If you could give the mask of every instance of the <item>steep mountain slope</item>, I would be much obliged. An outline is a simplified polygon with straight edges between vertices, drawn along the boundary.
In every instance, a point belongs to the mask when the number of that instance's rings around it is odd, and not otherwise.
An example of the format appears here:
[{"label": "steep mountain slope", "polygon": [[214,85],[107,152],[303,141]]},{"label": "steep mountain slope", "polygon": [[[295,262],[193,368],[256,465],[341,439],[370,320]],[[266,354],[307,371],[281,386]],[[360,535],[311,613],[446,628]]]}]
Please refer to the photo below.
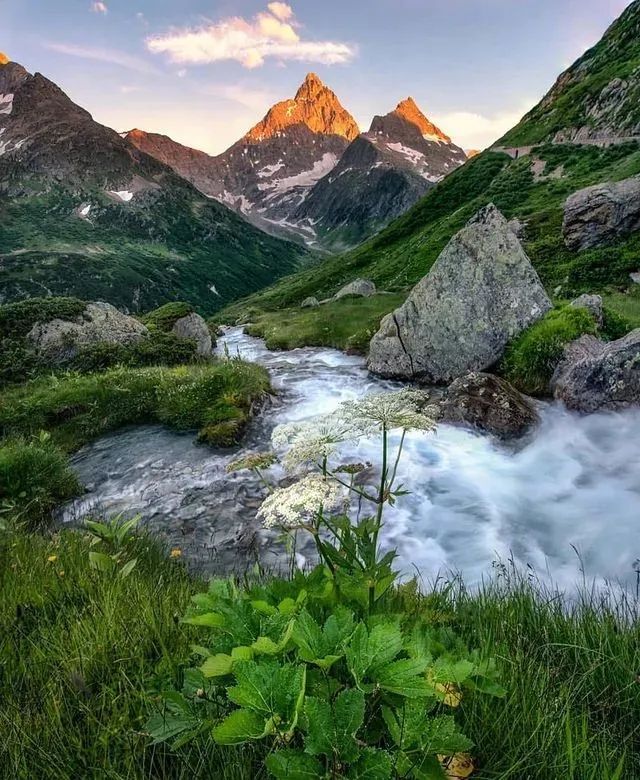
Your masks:
[{"label": "steep mountain slope", "polygon": [[263,234],[219,204],[209,200],[167,166],[138,150],[115,132],[94,122],[88,112],[73,103],[60,88],[40,74],[32,75],[15,62],[0,65],[0,302],[40,294],[70,294],[89,299],[103,299],[134,310],[148,308],[166,300],[186,298],[208,312],[295,269],[305,255],[301,249]]},{"label": "steep mountain slope", "polygon": [[[328,260],[316,268],[283,279],[280,283],[226,310],[227,319],[243,318],[256,309],[275,309],[297,304],[309,295],[324,298],[355,277],[370,277],[381,289],[406,291],[426,273],[451,237],[483,206],[492,201],[507,217],[519,219],[525,246],[548,290],[564,297],[577,292],[628,288],[635,291],[628,274],[640,270],[640,233],[630,234],[611,245],[579,252],[569,250],[564,243],[562,233],[563,205],[568,196],[581,188],[604,181],[617,181],[640,173],[640,144],[634,140],[624,140],[632,125],[625,117],[634,110],[624,89],[609,106],[610,116],[620,117],[620,125],[607,125],[619,131],[618,143],[608,146],[572,143],[547,143],[525,152],[515,160],[506,153],[489,150],[473,158],[433,188],[418,204],[376,236],[349,253]],[[602,95],[602,82],[611,83],[620,73],[629,80],[629,63],[640,62],[640,35],[630,34],[640,28],[640,0],[636,0],[607,32],[603,41],[558,79],[558,84],[571,82],[570,95],[579,97],[585,111]],[[565,113],[567,95],[557,88],[498,143],[504,147],[544,138],[570,138],[575,119]],[[616,41],[614,68],[603,75],[601,52],[607,52]],[[551,131],[548,119],[556,116]]]},{"label": "steep mountain slope", "polygon": [[524,146],[552,140],[558,142],[570,141],[585,142],[603,140],[619,140],[640,135],[640,5],[635,0],[606,32],[598,44],[589,50],[558,78],[551,90],[537,106],[523,118],[521,122],[499,141],[502,146]]},{"label": "steep mountain slope", "polygon": [[358,243],[404,213],[435,184],[466,161],[466,154],[423,115],[410,96],[387,115],[374,117],[370,130],[353,141],[331,173],[319,181],[294,213],[293,220],[300,224],[307,224],[315,230],[322,244],[334,248],[344,248]]}]

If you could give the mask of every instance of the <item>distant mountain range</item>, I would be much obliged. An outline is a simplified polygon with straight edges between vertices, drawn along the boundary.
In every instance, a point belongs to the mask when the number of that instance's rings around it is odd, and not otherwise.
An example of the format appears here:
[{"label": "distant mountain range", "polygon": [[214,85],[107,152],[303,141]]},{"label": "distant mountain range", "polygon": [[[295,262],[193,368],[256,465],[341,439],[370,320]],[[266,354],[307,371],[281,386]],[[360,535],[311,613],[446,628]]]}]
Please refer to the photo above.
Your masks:
[{"label": "distant mountain range", "polygon": [[147,309],[168,300],[187,299],[205,312],[212,311],[230,301],[262,287],[306,262],[307,253],[300,247],[264,234],[226,207],[209,198],[164,163],[141,150],[114,131],[95,122],[87,111],[73,103],[58,86],[39,73],[31,75],[18,63],[0,61],[0,302],[37,295],[70,294],[89,300],[103,299],[133,311]]},{"label": "distant mountain range", "polygon": [[423,115],[411,98],[403,101],[388,115],[375,117],[368,132],[361,134],[355,120],[344,108],[334,93],[314,74],[309,73],[293,98],[274,105],[259,123],[221,155],[213,157],[181,145],[164,136],[135,129],[123,135],[134,145],[170,166],[206,194],[228,205],[267,232],[301,241],[314,248],[339,249],[357,244],[411,207],[435,183],[466,161],[466,154]]}]

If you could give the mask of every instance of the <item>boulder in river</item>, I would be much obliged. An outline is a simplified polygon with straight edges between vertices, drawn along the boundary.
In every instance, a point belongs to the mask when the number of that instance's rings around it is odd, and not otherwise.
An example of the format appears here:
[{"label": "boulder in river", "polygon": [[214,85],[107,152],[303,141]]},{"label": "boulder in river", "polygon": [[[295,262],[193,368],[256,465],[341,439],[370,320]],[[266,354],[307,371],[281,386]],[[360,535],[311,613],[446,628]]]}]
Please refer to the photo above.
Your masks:
[{"label": "boulder in river", "polygon": [[534,403],[523,395],[504,379],[494,375],[480,372],[471,372],[451,382],[440,404],[440,422],[465,425],[490,434],[504,440],[521,437],[538,424],[539,417]]},{"label": "boulder in river", "polygon": [[194,340],[196,344],[196,351],[199,356],[204,357],[210,357],[212,353],[213,343],[210,330],[205,320],[198,314],[194,312],[187,315],[177,320],[172,327],[172,332],[180,338]]},{"label": "boulder in river", "polygon": [[356,279],[341,288],[334,296],[334,301],[347,296],[361,297],[369,297],[376,294],[376,286],[372,281],[365,279]]},{"label": "boulder in river", "polygon": [[380,328],[371,341],[368,364],[371,371],[382,376],[416,380],[426,383],[446,383],[470,371],[485,371],[501,358],[508,343],[553,307],[517,236],[509,229],[507,221],[494,205],[490,204],[479,211],[459,233],[454,236],[437,259],[429,274],[418,283],[402,306],[382,320]]},{"label": "boulder in river", "polygon": [[564,209],[563,232],[565,244],[569,249],[578,251],[607,244],[618,238],[640,229],[640,176],[636,176],[614,183],[606,183],[594,185],[573,193],[566,201]]},{"label": "boulder in river", "polygon": [[565,347],[564,356],[553,376],[551,386],[555,398],[562,400],[568,408],[588,413],[603,409],[616,410],[640,403],[640,329],[636,329],[621,339],[606,343],[590,335],[585,335]]},{"label": "boulder in river", "polygon": [[599,327],[603,325],[604,318],[603,309],[603,301],[600,295],[583,294],[571,302],[569,306],[576,308],[582,308],[587,310],[593,317]]},{"label": "boulder in river", "polygon": [[33,344],[37,352],[52,362],[65,362],[74,358],[82,349],[97,343],[126,344],[135,343],[149,336],[148,328],[135,318],[121,312],[109,303],[103,302],[88,303],[83,313],[72,321],[57,319],[44,323],[36,323],[27,335],[27,339]]}]

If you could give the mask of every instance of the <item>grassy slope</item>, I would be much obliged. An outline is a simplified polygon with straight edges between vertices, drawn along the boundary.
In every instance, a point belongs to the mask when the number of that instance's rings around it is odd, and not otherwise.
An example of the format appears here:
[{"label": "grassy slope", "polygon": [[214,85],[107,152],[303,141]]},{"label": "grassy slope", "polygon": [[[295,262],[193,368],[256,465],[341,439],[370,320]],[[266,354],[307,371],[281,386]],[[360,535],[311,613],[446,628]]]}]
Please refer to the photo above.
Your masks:
[{"label": "grassy slope", "polygon": [[[75,192],[59,188],[42,195],[0,200],[0,262],[2,269],[0,300],[11,300],[40,295],[71,295],[90,300],[104,300],[133,311],[145,311],[169,300],[188,300],[204,313],[210,313],[231,300],[265,286],[283,274],[296,270],[309,256],[302,248],[261,232],[221,205],[207,200],[190,188],[180,187],[135,203],[115,204],[99,190]],[[91,221],[80,219],[74,212],[83,201],[92,203]]]},{"label": "grassy slope", "polygon": [[631,80],[631,86],[620,105],[616,106],[615,123],[622,135],[634,135],[633,129],[640,120],[640,85],[637,72],[640,65],[640,2],[635,0],[605,34],[599,43],[590,49],[560,77],[548,95],[511,130],[499,141],[499,145],[510,147],[537,144],[552,137],[559,130],[593,125],[595,120],[587,115],[588,106],[613,79]]},{"label": "grassy slope", "polygon": [[180,430],[199,429],[199,438],[209,443],[229,446],[237,440],[249,418],[251,409],[269,390],[268,373],[260,366],[233,360],[208,364],[175,367],[127,368],[120,367],[96,374],[70,374],[57,377],[44,377],[3,391],[0,395],[0,435],[7,437],[35,435],[42,431],[50,432],[54,442],[69,452],[94,438],[124,425],[158,421]]},{"label": "grassy slope", "polygon": [[640,235],[636,234],[614,246],[577,253],[570,252],[564,247],[561,232],[563,202],[568,195],[578,189],[605,180],[619,180],[640,172],[640,146],[633,143],[602,150],[594,147],[544,146],[535,151],[535,157],[546,162],[546,174],[562,169],[562,177],[536,180],[531,169],[532,157],[527,157],[514,161],[504,154],[487,152],[473,159],[449,176],[409,212],[375,237],[351,252],[328,260],[318,266],[282,279],[273,286],[227,308],[218,317],[227,322],[253,318],[257,312],[274,310],[295,305],[311,294],[321,298],[333,293],[346,282],[358,277],[370,278],[382,289],[406,293],[430,268],[452,235],[460,229],[476,211],[488,202],[494,202],[508,218],[518,217],[528,222],[525,245],[546,287],[551,291],[561,285],[563,296],[627,285],[629,272],[640,269]]},{"label": "grassy slope", "polygon": [[[74,531],[48,536],[0,533],[0,701],[0,776],[20,780],[70,780],[80,777],[136,780],[150,777],[244,779],[265,778],[259,749],[218,749],[205,737],[171,754],[164,746],[152,746],[142,727],[152,707],[153,692],[180,681],[191,643],[203,640],[198,630],[178,624],[191,595],[204,587],[145,536],[128,548],[139,564],[125,580],[89,568],[89,541]],[[458,591],[401,598],[404,608],[429,612],[435,625],[452,626],[468,644],[497,657],[502,683],[509,691],[503,701],[484,696],[464,698],[460,713],[466,731],[476,744],[477,780],[550,780],[618,780],[640,776],[640,688],[634,679],[640,664],[638,624],[624,624],[611,608],[592,603],[570,610],[557,595],[536,592],[532,584],[515,582],[509,591],[489,585],[478,595]],[[506,569],[501,575],[503,585],[510,576]]]}]

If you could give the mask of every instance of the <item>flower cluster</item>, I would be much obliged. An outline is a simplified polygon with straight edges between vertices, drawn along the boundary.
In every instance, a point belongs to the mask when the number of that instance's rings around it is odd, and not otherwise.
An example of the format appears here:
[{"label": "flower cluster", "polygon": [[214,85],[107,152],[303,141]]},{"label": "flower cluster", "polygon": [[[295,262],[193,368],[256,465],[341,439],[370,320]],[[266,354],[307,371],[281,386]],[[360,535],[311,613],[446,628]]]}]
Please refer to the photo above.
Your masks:
[{"label": "flower cluster", "polygon": [[331,511],[340,505],[342,493],[339,485],[334,481],[326,479],[321,474],[310,474],[290,486],[276,490],[267,497],[258,511],[258,515],[263,521],[264,526],[268,528],[276,526],[293,529],[300,526],[308,519],[324,511]]},{"label": "flower cluster", "polygon": [[328,415],[314,420],[282,425],[275,428],[272,435],[272,443],[274,447],[279,448],[287,445],[288,449],[282,460],[285,469],[290,472],[294,472],[298,469],[320,464],[336,452],[340,444],[350,438],[355,438],[352,430],[337,415]]},{"label": "flower cluster", "polygon": [[230,462],[226,467],[226,472],[229,473],[245,470],[265,469],[268,468],[276,462],[277,458],[275,454],[271,452],[261,452],[257,453],[251,453],[247,455]]},{"label": "flower cluster", "polygon": [[436,427],[434,419],[428,414],[422,410],[428,399],[427,395],[417,390],[406,388],[399,391],[370,395],[358,400],[343,403],[339,412],[342,418],[348,423],[362,431],[362,435],[368,435],[384,428],[388,430],[399,429],[410,430],[433,431]]}]

